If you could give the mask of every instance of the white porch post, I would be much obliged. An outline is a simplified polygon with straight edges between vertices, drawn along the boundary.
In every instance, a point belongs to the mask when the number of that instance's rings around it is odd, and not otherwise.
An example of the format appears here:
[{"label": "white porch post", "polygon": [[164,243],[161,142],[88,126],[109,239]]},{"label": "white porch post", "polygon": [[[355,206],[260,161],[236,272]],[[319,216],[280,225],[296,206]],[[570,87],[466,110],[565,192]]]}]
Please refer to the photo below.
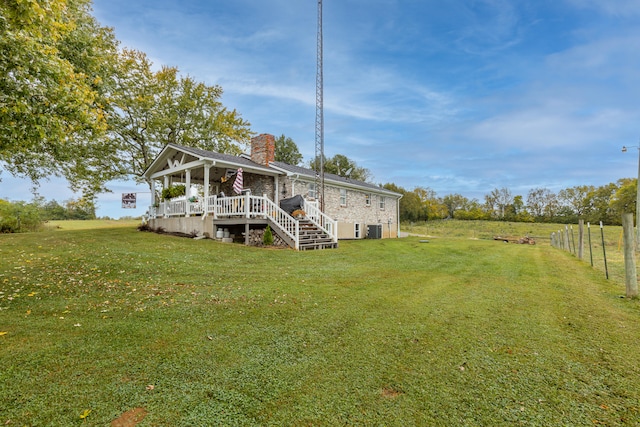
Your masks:
[{"label": "white porch post", "polygon": [[274,188],[275,186],[274,202],[277,204],[279,204],[279,180],[277,174],[274,178],[275,184]]},{"label": "white porch post", "polygon": [[[168,189],[169,187],[169,175],[165,175],[164,178],[164,182],[163,189]],[[169,216],[167,214],[168,204],[165,199],[163,215],[165,217]]]},{"label": "white porch post", "polygon": [[190,169],[186,169],[186,177],[185,192],[186,198],[185,207],[186,205],[185,212],[185,216],[188,217],[190,216],[190,211],[191,209],[189,200],[191,196],[191,174]]},{"label": "white porch post", "polygon": [[205,163],[204,168],[204,196],[203,207],[204,211],[203,213],[203,217],[207,215],[208,211],[209,189],[210,169],[210,165]]},{"label": "white porch post", "polygon": [[156,189],[156,183],[154,179],[151,179],[151,201],[150,199],[151,205],[149,211],[150,217],[156,218],[157,214],[157,208],[155,207],[156,203],[156,193],[155,195]]},{"label": "white porch post", "polygon": [[156,183],[154,179],[152,179],[151,182],[151,206],[154,206],[156,202]]}]

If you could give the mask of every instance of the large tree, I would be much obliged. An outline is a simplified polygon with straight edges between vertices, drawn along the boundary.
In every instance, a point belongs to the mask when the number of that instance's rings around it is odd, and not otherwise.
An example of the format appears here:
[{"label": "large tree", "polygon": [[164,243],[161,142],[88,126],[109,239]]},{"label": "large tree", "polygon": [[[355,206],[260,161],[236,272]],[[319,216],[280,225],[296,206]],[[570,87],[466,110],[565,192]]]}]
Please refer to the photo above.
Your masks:
[{"label": "large tree", "polygon": [[[369,170],[363,167],[358,166],[356,162],[341,154],[337,154],[330,158],[325,158],[324,163],[324,170],[325,172],[360,181],[366,182],[371,178],[371,174]],[[314,158],[309,163],[309,167],[317,171],[318,158]]]},{"label": "large tree", "polygon": [[496,188],[487,195],[485,195],[485,205],[487,210],[492,216],[496,216],[501,219],[505,218],[507,207],[513,203],[513,197],[510,190],[505,187],[500,189]]},{"label": "large tree", "polygon": [[303,161],[303,157],[293,139],[282,134],[280,137],[276,138],[275,143],[275,160],[281,162],[297,166]]},{"label": "large tree", "polygon": [[614,212],[621,216],[624,213],[632,213],[635,215],[636,211],[637,183],[637,179],[628,178],[624,178],[617,181],[617,188],[611,200],[610,205]]},{"label": "large tree", "polygon": [[592,207],[591,195],[595,189],[593,186],[582,185],[580,186],[576,186],[561,190],[558,193],[558,198],[562,205],[570,208],[573,213],[578,217],[583,217]]},{"label": "large tree", "polygon": [[402,197],[399,209],[400,221],[419,221],[427,219],[426,211],[422,202],[422,201],[416,192],[407,190],[393,183],[385,183],[382,187],[391,191],[402,194]]},{"label": "large tree", "polygon": [[526,203],[530,214],[536,219],[552,220],[556,216],[559,205],[556,195],[550,190],[546,188],[533,188],[528,193]]},{"label": "large tree", "polygon": [[110,138],[115,142],[114,149],[110,154],[114,177],[133,177],[142,181],[142,175],[162,148],[169,142],[224,153],[239,154],[252,135],[249,125],[235,110],[228,110],[220,101],[223,92],[220,86],[211,86],[195,81],[192,77],[180,75],[176,67],[165,67],[153,72],[151,62],[143,52],[124,49],[119,56],[116,83],[110,102],[111,112],[108,119]]},{"label": "large tree", "polygon": [[80,159],[93,156],[101,151],[97,139],[106,128],[104,95],[108,89],[110,72],[109,67],[116,51],[117,43],[111,30],[100,26],[91,15],[90,0],[58,0],[40,1],[15,0],[0,2],[0,166],[17,176],[27,177],[37,183],[40,179],[52,175],[66,176],[75,187],[83,187],[94,180],[91,169],[82,165]]},{"label": "large tree", "polygon": [[469,204],[469,199],[460,194],[456,193],[442,197],[442,202],[447,209],[448,217],[455,218],[456,211],[460,210],[464,210]]}]

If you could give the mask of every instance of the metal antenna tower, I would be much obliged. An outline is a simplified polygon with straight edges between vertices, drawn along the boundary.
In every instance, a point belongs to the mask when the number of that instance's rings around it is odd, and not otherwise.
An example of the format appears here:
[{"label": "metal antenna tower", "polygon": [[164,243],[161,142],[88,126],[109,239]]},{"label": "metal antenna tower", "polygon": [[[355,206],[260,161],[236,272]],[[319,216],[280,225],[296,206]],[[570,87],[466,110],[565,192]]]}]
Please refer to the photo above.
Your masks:
[{"label": "metal antenna tower", "polygon": [[322,21],[322,0],[318,0],[317,54],[316,91],[316,107],[315,130],[315,181],[316,199],[319,200],[319,208],[324,213],[324,125],[323,102],[323,44]]}]

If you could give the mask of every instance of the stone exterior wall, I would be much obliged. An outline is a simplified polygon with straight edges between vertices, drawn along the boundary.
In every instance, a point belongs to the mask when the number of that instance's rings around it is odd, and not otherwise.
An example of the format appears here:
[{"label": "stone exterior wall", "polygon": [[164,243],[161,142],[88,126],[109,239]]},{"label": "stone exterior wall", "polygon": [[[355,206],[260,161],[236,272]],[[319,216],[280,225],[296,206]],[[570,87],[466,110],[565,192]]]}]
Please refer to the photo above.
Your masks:
[{"label": "stone exterior wall", "polygon": [[[243,175],[243,188],[247,189],[251,189],[251,194],[257,196],[263,196],[265,193],[269,199],[274,200],[275,190],[273,177],[253,174],[244,172]],[[220,191],[224,192],[227,197],[235,196],[237,195],[233,190],[234,177],[219,185]]]},{"label": "stone exterior wall", "polygon": [[[395,197],[385,196],[364,190],[346,188],[346,205],[341,204],[341,188],[325,184],[325,213],[338,222],[338,235],[340,239],[367,238],[367,225],[382,224],[382,238],[397,237],[398,221],[398,201]],[[279,198],[287,198],[296,195],[301,195],[308,200],[308,187],[309,181],[295,180],[288,178],[281,178],[279,185],[281,192],[284,187],[287,193]],[[384,209],[380,209],[380,201],[383,196],[385,200]],[[355,224],[359,224],[360,231],[358,237]],[[369,204],[366,203],[369,196]]]},{"label": "stone exterior wall", "polygon": [[[339,222],[338,228],[340,237],[344,239],[355,238],[367,238],[367,225],[382,225],[382,238],[397,237],[397,199],[392,197],[353,189],[346,189],[346,205],[341,202],[341,188],[325,186],[325,213]],[[384,208],[380,208],[380,201],[384,196]],[[356,224],[359,224],[359,237],[357,233]],[[367,204],[367,196],[369,196],[369,204]]]}]

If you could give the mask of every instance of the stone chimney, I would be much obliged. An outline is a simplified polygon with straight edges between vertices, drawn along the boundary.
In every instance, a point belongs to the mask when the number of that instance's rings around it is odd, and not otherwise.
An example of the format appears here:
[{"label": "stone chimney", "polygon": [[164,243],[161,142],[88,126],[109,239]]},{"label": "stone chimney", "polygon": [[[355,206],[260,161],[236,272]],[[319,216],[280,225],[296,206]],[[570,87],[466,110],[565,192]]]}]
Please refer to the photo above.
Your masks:
[{"label": "stone chimney", "polygon": [[270,162],[275,161],[275,139],[273,135],[267,134],[261,134],[251,139],[251,160],[256,163],[268,167]]}]

